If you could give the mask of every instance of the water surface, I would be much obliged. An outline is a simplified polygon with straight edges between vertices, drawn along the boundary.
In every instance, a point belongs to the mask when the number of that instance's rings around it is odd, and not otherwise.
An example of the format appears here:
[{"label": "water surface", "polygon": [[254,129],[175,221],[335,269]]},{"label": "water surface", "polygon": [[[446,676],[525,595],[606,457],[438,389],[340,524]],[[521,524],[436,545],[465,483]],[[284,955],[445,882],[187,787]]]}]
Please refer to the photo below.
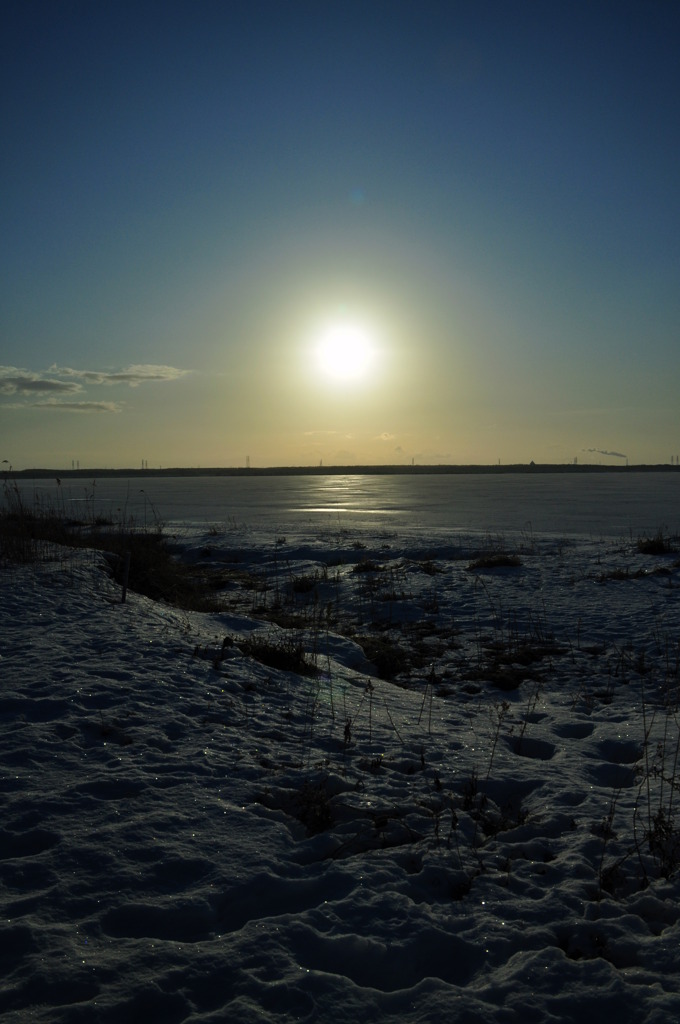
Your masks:
[{"label": "water surface", "polygon": [[105,478],[95,481],[66,481],[59,487],[54,480],[22,481],[21,487],[39,497],[102,516],[122,514],[150,526],[157,518],[166,524],[247,526],[284,532],[299,529],[366,529],[391,531],[521,533],[631,537],[666,532],[680,534],[680,473],[633,472],[629,473],[547,474],[371,475]]}]

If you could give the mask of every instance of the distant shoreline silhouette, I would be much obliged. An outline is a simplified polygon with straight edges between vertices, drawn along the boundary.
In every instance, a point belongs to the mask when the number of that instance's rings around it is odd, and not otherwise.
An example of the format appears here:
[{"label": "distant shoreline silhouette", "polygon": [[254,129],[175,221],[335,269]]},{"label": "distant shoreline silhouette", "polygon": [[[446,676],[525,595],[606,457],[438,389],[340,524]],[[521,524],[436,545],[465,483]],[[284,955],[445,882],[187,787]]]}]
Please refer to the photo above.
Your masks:
[{"label": "distant shoreline silhouette", "polygon": [[607,464],[542,464],[534,462],[527,464],[456,465],[452,464],[416,465],[340,465],[268,467],[211,467],[115,468],[96,467],[73,469],[57,468],[53,469],[37,468],[5,471],[5,476],[39,479],[48,478],[73,479],[114,477],[147,478],[151,477],[290,476],[379,475],[467,475],[544,474],[548,473],[571,474],[654,472],[680,472],[680,466],[668,464],[613,465]]}]

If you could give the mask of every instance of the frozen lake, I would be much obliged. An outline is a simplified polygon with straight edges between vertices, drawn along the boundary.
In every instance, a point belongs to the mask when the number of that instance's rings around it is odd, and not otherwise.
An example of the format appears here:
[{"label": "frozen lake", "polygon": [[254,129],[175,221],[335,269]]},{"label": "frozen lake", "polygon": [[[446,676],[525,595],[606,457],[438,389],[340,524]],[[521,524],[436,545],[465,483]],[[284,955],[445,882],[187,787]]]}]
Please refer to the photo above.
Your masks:
[{"label": "frozen lake", "polygon": [[680,532],[680,472],[632,472],[628,473],[540,474],[371,475],[285,476],[103,478],[95,481],[64,481],[60,487],[52,480],[21,481],[22,490],[75,507],[89,502],[96,515],[116,515],[119,510],[139,522],[152,523],[155,516],[168,525],[208,526],[215,523],[292,533],[334,529],[361,529],[437,533],[457,532],[534,533],[570,536],[633,536]]}]

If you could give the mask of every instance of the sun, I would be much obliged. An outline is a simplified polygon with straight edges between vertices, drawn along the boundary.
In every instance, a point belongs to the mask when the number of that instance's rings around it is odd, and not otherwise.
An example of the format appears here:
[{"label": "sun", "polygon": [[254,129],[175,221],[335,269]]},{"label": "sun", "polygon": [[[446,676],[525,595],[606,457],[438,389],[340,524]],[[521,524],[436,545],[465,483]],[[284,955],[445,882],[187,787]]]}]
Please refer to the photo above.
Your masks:
[{"label": "sun", "polygon": [[374,361],[375,352],[373,339],[369,330],[361,325],[347,322],[340,322],[328,326],[320,334],[316,348],[316,358],[319,369],[325,376],[338,383],[359,381],[367,377]]}]

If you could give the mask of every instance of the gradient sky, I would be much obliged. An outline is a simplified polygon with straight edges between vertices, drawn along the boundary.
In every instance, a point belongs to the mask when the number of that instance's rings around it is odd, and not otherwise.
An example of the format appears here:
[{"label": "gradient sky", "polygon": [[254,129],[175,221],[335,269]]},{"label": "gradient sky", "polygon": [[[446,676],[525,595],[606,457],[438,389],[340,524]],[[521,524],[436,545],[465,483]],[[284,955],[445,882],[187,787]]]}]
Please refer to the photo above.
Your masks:
[{"label": "gradient sky", "polygon": [[[275,2],[15,1],[3,5],[0,60],[3,152],[0,187],[0,457],[16,467],[184,466],[381,463],[668,462],[680,449],[680,5],[667,0],[498,0],[494,2]],[[322,373],[315,353],[324,330],[349,322],[371,337],[372,361],[363,377],[339,382]]]}]

